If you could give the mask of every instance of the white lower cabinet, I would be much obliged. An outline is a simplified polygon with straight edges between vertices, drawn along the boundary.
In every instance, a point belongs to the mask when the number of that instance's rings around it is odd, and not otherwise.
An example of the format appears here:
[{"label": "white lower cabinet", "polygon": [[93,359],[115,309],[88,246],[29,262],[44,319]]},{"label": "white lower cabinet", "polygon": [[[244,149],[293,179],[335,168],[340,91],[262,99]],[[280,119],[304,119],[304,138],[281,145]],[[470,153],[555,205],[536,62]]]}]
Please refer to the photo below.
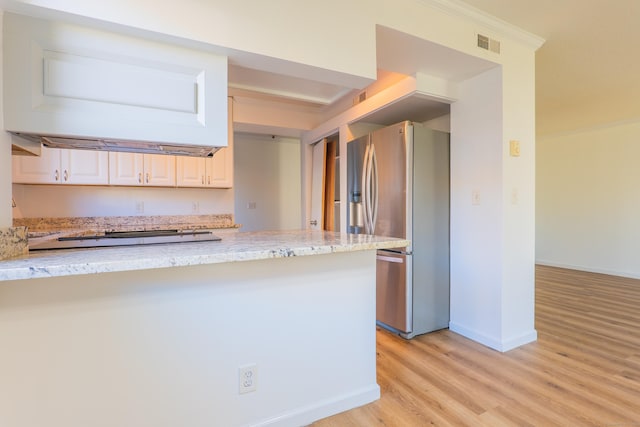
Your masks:
[{"label": "white lower cabinet", "polygon": [[88,150],[72,150],[50,149],[43,146],[41,156],[12,156],[12,174],[14,183],[39,184],[65,184],[88,185],[109,185],[109,158],[108,153]]},{"label": "white lower cabinet", "polygon": [[159,186],[172,187],[176,185],[176,156],[148,154],[111,152],[109,154],[109,181],[111,185],[140,186]]}]

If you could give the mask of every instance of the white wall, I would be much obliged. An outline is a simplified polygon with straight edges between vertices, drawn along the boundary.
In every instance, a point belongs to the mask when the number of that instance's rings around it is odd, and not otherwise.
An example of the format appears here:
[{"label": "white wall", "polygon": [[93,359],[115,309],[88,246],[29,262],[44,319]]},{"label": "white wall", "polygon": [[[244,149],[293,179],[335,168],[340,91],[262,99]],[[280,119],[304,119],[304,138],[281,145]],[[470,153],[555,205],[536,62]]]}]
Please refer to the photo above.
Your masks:
[{"label": "white wall", "polygon": [[[10,139],[5,132],[0,131],[0,227],[12,227],[12,199],[11,176],[11,148]],[[0,127],[1,125],[1,119],[0,117]]]},{"label": "white wall", "polygon": [[[534,254],[533,243],[535,228],[534,205],[534,176],[533,102],[525,102],[515,113],[511,106],[526,98],[533,99],[533,70],[505,76],[505,67],[491,70],[461,83],[459,87],[460,99],[451,106],[451,329],[495,349],[505,351],[536,339],[537,335],[534,326]],[[519,101],[517,96],[505,93],[505,79],[523,80]],[[519,139],[522,149],[521,157],[510,157],[508,149],[510,139]],[[506,120],[507,114],[512,114],[511,120]],[[513,126],[520,121],[521,127]],[[533,63],[532,54],[528,60]]]},{"label": "white wall", "polygon": [[[301,188],[300,143],[298,139],[275,137],[264,135],[234,134],[235,203],[235,222],[243,225],[241,231],[301,229]],[[255,203],[255,209],[248,209],[248,203]]]},{"label": "white wall", "polygon": [[[233,212],[233,189],[161,188],[86,186],[42,185],[31,185],[13,184],[13,193],[17,207],[13,209],[15,217],[75,217],[96,216],[183,215],[228,214]],[[144,202],[144,213],[136,212],[137,202]],[[199,208],[198,213],[192,210],[193,202],[198,202]]]},{"label": "white wall", "polygon": [[[511,61],[503,65],[502,108],[502,132],[500,141],[502,154],[502,168],[503,178],[501,183],[502,195],[503,235],[504,252],[501,264],[502,272],[502,344],[506,350],[537,339],[534,323],[535,309],[535,144],[535,53],[524,49],[512,50]],[[518,141],[520,148],[519,156],[510,156],[510,140]]]},{"label": "white wall", "polygon": [[10,135],[2,131],[4,129],[3,118],[2,93],[3,95],[2,64],[3,58],[2,51],[3,47],[2,40],[3,11],[0,8],[0,227],[12,227],[11,191],[11,152]]},{"label": "white wall", "polygon": [[[2,282],[0,288],[0,426],[5,427],[152,427],[303,426],[319,418],[377,400],[375,334],[375,251],[354,252],[186,267]],[[239,366],[257,364],[257,391],[245,394],[238,394]]]},{"label": "white wall", "polygon": [[615,123],[609,126],[538,138],[537,144],[536,259],[537,263],[590,271],[640,278],[640,265],[637,258],[640,253],[640,168],[637,163],[640,156],[640,122]]},{"label": "white wall", "polygon": [[[501,267],[504,254],[503,237],[502,191],[501,184],[503,177],[502,170],[501,127],[492,124],[502,124],[501,79],[501,69],[494,69],[459,85],[460,100],[451,105],[451,229],[450,234],[451,268],[451,329],[485,343],[499,345],[502,339],[501,293],[503,284]],[[478,195],[479,203],[475,206],[472,199],[475,191]]]}]

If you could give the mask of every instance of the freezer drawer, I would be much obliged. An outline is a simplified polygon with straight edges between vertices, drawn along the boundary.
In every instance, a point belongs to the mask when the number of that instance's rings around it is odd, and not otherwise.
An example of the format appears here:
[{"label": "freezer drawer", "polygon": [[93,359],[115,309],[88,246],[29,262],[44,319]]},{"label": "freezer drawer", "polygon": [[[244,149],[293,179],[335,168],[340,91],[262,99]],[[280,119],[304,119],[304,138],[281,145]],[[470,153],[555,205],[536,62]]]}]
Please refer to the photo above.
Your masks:
[{"label": "freezer drawer", "polygon": [[378,322],[404,333],[412,332],[412,324],[411,255],[382,251],[378,251],[377,256],[376,291],[377,289],[376,316]]}]

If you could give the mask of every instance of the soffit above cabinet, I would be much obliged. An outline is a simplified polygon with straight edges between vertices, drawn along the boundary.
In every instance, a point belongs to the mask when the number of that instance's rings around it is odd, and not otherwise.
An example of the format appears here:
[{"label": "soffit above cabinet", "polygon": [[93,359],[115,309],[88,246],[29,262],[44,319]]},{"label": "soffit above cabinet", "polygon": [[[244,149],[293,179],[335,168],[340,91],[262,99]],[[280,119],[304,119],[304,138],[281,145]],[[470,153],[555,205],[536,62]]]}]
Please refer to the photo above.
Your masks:
[{"label": "soffit above cabinet", "polygon": [[389,104],[385,107],[370,114],[361,119],[362,122],[370,123],[387,126],[406,120],[422,123],[448,114],[450,113],[450,104],[428,98],[420,94],[414,94]]},{"label": "soffit above cabinet", "polygon": [[[499,66],[498,63],[464,53],[422,38],[382,26],[376,26],[376,36],[377,64],[379,68],[407,75],[413,75],[419,73],[432,76],[454,82],[459,82]],[[471,33],[470,41],[474,40]]]},{"label": "soffit above cabinet", "polygon": [[252,69],[230,64],[228,70],[229,88],[253,92],[282,99],[287,99],[293,102],[299,102],[320,107],[332,104],[354,89],[348,87],[285,75],[267,71]]}]

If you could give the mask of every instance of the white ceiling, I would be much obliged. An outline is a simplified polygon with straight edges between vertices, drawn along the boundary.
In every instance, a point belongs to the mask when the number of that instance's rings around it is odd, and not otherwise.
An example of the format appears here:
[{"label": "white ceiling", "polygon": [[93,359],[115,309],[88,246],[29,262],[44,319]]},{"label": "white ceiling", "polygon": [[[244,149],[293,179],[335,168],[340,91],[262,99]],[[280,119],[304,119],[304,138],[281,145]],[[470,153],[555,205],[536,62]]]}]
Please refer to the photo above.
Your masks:
[{"label": "white ceiling", "polygon": [[[536,55],[536,127],[538,135],[561,132],[613,122],[640,118],[640,9],[640,0],[463,0],[470,6],[546,39]],[[418,71],[427,74],[461,80],[491,67],[491,63],[464,55],[438,45],[380,26],[377,31],[378,42],[377,51],[379,69],[409,75]],[[355,96],[359,92],[349,87],[292,77],[231,65],[229,71],[230,87],[247,91],[255,91],[322,109],[342,98]],[[468,70],[461,75],[458,70]]]},{"label": "white ceiling", "polygon": [[567,131],[620,121],[640,119],[640,0],[464,0],[465,3],[541,37],[547,40],[536,53],[536,106],[537,134],[541,135]]}]

